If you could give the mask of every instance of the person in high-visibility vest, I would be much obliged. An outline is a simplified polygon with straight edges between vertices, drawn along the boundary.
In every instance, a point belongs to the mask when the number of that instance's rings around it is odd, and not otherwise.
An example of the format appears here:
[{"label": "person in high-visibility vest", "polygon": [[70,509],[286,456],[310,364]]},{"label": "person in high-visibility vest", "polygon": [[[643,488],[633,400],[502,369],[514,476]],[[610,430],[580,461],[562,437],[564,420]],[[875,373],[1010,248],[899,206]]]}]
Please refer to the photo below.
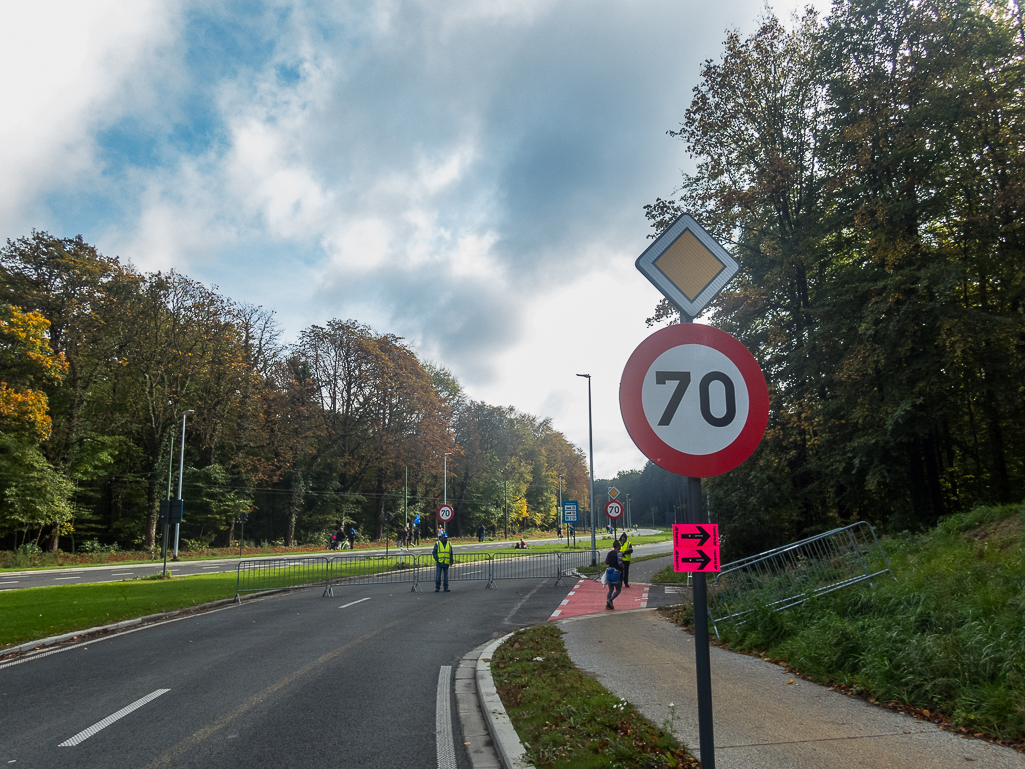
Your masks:
[{"label": "person in high-visibility vest", "polygon": [[436,575],[435,579],[436,593],[442,589],[442,574],[444,574],[444,591],[449,593],[449,579],[448,577],[449,567],[453,561],[453,551],[451,543],[448,542],[447,533],[442,530],[432,552],[433,557],[436,563]]},{"label": "person in high-visibility vest", "polygon": [[631,543],[625,530],[620,537],[620,552],[622,556],[623,564],[623,579],[624,587],[630,588],[629,579],[629,572],[631,556],[633,551],[632,543]]}]

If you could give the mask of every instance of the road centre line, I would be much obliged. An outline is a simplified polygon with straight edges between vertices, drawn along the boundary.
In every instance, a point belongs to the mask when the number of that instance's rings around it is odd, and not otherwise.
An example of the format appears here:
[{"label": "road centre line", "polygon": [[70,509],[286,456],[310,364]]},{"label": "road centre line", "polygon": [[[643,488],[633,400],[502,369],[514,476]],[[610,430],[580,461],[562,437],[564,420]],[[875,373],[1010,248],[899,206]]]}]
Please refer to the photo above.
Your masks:
[{"label": "road centre line", "polygon": [[12,581],[6,581],[0,582],[0,585],[13,584],[17,584],[19,580],[14,580]]},{"label": "road centre line", "polygon": [[457,769],[450,702],[451,696],[451,666],[440,666],[436,700],[436,728],[437,762],[438,769]]},{"label": "road centre line", "polygon": [[55,581],[63,580],[80,579],[82,575],[75,575],[77,576],[61,577],[57,577],[56,576]]},{"label": "road centre line", "polygon": [[355,601],[351,602],[341,606],[338,608],[342,609],[370,600],[370,597],[366,597]]},{"label": "road centre line", "polygon": [[58,745],[58,747],[71,747],[75,746],[139,708],[171,690],[169,689],[158,689],[105,718]]}]

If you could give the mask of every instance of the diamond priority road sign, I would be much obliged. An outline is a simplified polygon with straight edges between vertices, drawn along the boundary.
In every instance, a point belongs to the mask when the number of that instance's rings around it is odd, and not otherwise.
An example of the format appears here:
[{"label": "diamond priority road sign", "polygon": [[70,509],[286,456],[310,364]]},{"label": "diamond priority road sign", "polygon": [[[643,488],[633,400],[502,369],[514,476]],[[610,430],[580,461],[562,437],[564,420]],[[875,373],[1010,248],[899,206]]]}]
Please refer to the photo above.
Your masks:
[{"label": "diamond priority road sign", "polygon": [[635,260],[636,267],[663,295],[681,311],[692,318],[696,317],[739,270],[739,263],[688,214],[682,214]]}]

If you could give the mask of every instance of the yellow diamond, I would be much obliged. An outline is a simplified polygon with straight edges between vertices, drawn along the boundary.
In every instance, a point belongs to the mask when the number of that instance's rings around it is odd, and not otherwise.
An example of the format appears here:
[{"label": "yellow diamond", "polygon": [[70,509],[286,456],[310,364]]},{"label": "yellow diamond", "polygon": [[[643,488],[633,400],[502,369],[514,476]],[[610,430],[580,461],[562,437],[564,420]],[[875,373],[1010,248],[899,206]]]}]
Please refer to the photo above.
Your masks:
[{"label": "yellow diamond", "polygon": [[654,261],[654,265],[691,301],[695,300],[698,296],[716,277],[726,267],[698,239],[691,231],[687,230],[661,255]]}]

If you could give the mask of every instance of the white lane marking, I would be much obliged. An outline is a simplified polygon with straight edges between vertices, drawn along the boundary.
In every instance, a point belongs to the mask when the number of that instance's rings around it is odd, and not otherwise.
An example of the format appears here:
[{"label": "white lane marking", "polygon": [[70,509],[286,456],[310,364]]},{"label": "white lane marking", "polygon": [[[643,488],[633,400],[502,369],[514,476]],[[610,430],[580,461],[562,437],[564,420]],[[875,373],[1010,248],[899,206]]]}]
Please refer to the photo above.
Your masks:
[{"label": "white lane marking", "polygon": [[560,605],[563,606],[567,605],[569,602],[568,598],[562,601]]},{"label": "white lane marking", "polygon": [[0,585],[11,584],[17,584],[19,580],[14,580],[12,581],[6,581],[0,582]]},{"label": "white lane marking", "polygon": [[534,589],[518,602],[503,620],[503,624],[513,624],[511,621],[512,616],[520,609],[525,602],[531,598],[544,583],[540,582]]},{"label": "white lane marking", "polygon": [[370,600],[369,596],[355,601],[351,602],[341,606],[338,608],[344,609],[362,602]]},{"label": "white lane marking", "polygon": [[550,618],[551,619],[560,616],[562,612],[562,609],[558,609],[553,612],[553,613]]},{"label": "white lane marking", "polygon": [[436,703],[436,727],[437,761],[438,769],[457,769],[450,704],[451,674],[452,666],[441,666],[438,679]]},{"label": "white lane marking", "polygon": [[139,708],[167,692],[171,689],[158,689],[105,718],[99,722],[82,731],[59,745],[57,747],[71,747],[75,746]]},{"label": "white lane marking", "polygon": [[204,566],[201,568],[206,569],[220,568],[220,565],[214,565],[212,566]]},{"label": "white lane marking", "polygon": [[56,577],[55,580],[63,580],[80,579],[81,577],[79,574],[78,576],[60,577]]}]

